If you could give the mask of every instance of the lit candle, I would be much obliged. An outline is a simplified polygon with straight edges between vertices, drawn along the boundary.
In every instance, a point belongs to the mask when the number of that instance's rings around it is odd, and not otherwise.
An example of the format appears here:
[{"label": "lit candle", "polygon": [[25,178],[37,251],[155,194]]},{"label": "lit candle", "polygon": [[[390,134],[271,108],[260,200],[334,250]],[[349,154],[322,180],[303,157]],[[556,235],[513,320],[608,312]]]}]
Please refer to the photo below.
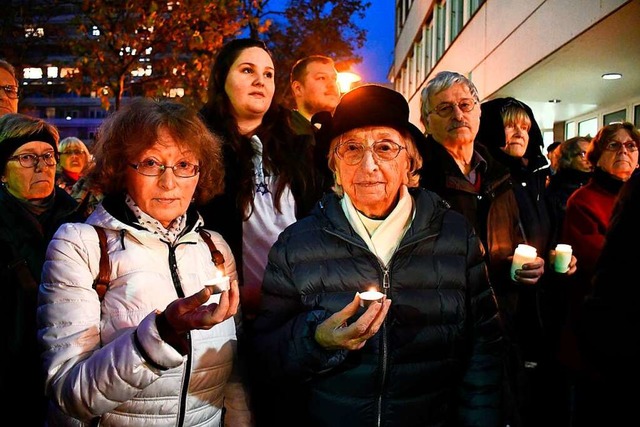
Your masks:
[{"label": "lit candle", "polygon": [[204,282],[204,286],[208,287],[212,295],[213,294],[217,294],[230,289],[230,284],[229,277],[225,275],[219,270],[217,270],[214,278],[208,280]]},{"label": "lit candle", "polygon": [[535,261],[537,255],[537,251],[535,247],[523,244],[519,244],[514,253],[510,272],[512,280],[516,280],[516,270],[521,269],[523,265],[531,262]]},{"label": "lit candle", "polygon": [[571,245],[565,244],[558,244],[555,249],[556,252],[554,262],[554,270],[559,273],[564,273],[568,272],[572,256],[572,249]]},{"label": "lit candle", "polygon": [[364,292],[358,293],[360,300],[360,307],[368,307],[371,303],[376,302],[380,302],[384,296],[384,294],[378,291],[374,287],[369,290]]}]

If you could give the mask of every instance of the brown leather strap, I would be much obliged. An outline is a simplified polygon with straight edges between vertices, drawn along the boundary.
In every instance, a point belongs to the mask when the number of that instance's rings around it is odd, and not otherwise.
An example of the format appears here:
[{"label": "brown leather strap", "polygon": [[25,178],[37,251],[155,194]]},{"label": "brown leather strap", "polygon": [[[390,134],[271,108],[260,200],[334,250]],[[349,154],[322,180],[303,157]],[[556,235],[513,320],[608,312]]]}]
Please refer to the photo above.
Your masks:
[{"label": "brown leather strap", "polygon": [[200,229],[199,232],[201,236],[208,246],[211,253],[213,263],[216,267],[224,272],[224,264],[225,260],[223,255],[216,247],[211,238],[210,234],[203,229]]},{"label": "brown leather strap", "polygon": [[[98,235],[101,253],[99,265],[99,273],[93,285],[98,295],[101,302],[109,288],[111,271],[106,241],[106,232],[102,227],[93,225]],[[218,250],[213,242],[209,233],[202,229],[198,231],[209,248],[214,265],[224,272],[224,264],[225,260],[223,254]]]},{"label": "brown leather strap", "polygon": [[101,254],[99,265],[99,273],[93,285],[94,288],[98,294],[100,301],[102,301],[110,285],[110,276],[111,270],[109,258],[107,250],[106,232],[102,227],[93,225],[98,235]]}]

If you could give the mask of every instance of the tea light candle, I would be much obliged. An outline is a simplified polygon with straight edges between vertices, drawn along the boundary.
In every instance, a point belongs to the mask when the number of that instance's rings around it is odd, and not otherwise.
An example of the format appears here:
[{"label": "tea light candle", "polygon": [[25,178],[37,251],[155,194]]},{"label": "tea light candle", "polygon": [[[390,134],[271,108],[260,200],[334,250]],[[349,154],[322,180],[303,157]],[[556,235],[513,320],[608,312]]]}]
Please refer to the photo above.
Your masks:
[{"label": "tea light candle", "polygon": [[384,296],[384,294],[378,291],[374,290],[371,290],[359,293],[360,301],[360,307],[368,307],[371,303],[376,302],[380,302]]},{"label": "tea light candle", "polygon": [[213,294],[217,294],[230,289],[230,282],[229,277],[225,275],[220,271],[218,270],[215,277],[204,282],[204,286],[208,287],[212,295]]},{"label": "tea light candle", "polygon": [[556,252],[554,262],[554,270],[559,273],[564,273],[568,272],[572,256],[572,249],[571,245],[565,244],[558,244],[555,249]]},{"label": "tea light candle", "polygon": [[516,270],[521,269],[523,265],[531,262],[535,261],[537,255],[537,251],[535,247],[528,245],[523,244],[519,244],[514,253],[510,272],[512,280],[516,280]]}]

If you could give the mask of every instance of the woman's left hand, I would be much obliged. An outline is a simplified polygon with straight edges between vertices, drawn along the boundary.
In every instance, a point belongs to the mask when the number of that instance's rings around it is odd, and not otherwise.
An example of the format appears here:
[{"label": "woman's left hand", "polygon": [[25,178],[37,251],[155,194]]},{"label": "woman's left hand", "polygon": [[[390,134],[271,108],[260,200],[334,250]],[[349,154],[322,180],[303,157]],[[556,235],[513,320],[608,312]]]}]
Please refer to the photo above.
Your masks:
[{"label": "woman's left hand", "polygon": [[225,291],[220,294],[220,299],[218,303],[205,304],[209,299],[211,295],[210,290],[206,287],[199,292],[191,296],[175,300],[167,306],[164,313],[170,326],[174,328],[175,332],[179,334],[185,333],[194,329],[209,329],[235,315],[238,311],[239,299],[239,291],[237,279],[231,283],[230,291]]}]

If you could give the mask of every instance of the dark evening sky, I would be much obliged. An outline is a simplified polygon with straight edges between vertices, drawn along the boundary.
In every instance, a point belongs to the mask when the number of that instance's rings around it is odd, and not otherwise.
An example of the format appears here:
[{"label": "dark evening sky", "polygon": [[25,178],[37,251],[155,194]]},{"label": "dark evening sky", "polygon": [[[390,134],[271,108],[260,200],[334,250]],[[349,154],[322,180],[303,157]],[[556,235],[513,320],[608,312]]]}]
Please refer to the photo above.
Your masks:
[{"label": "dark evening sky", "polygon": [[[355,21],[359,26],[367,31],[367,40],[363,48],[357,52],[362,56],[363,61],[353,67],[352,71],[360,75],[364,83],[388,83],[387,76],[393,60],[394,36],[394,21],[395,17],[394,0],[368,0],[371,4],[365,13],[365,19]],[[288,0],[271,0],[268,5],[268,9],[281,10]]]}]

